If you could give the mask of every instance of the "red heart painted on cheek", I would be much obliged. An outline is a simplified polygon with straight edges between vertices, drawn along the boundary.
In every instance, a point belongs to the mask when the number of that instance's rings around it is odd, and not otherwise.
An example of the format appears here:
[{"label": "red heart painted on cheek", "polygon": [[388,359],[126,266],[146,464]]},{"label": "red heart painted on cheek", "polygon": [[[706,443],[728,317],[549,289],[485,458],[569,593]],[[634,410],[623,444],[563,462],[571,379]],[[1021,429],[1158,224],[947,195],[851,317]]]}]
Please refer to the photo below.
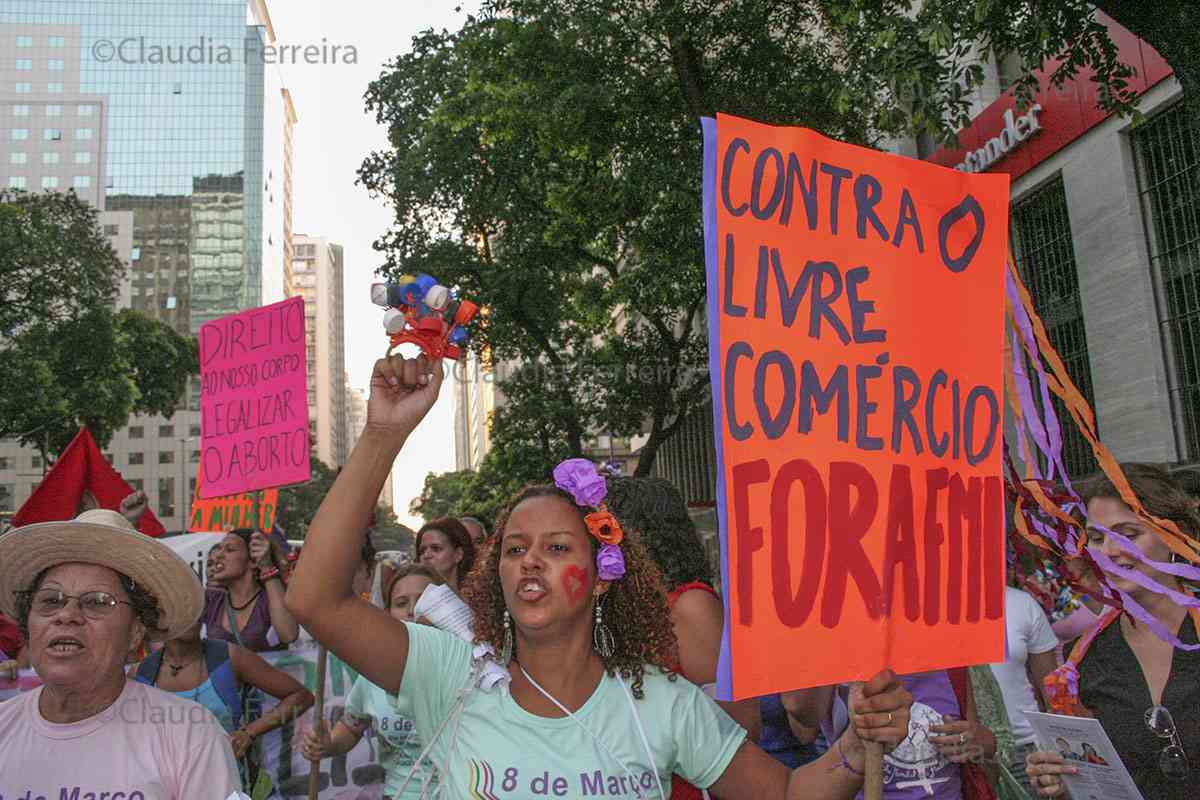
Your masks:
[{"label": "red heart painted on cheek", "polygon": [[585,571],[577,565],[573,565],[564,570],[562,581],[563,586],[566,591],[569,598],[572,602],[576,602],[582,598],[586,591],[587,576]]}]

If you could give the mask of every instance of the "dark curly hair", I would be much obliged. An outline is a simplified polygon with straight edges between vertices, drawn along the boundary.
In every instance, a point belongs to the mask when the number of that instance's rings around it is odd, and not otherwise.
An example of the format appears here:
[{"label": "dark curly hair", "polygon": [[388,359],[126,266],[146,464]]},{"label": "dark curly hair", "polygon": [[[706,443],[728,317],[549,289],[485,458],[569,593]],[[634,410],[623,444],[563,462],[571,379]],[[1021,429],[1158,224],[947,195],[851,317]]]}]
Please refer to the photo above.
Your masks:
[{"label": "dark curly hair", "polygon": [[608,479],[609,492],[606,501],[608,509],[619,517],[622,522],[640,531],[642,540],[662,572],[670,588],[697,581],[713,585],[713,572],[694,523],[688,513],[684,498],[671,482],[662,478],[617,477]]},{"label": "dark curly hair", "polygon": [[[670,617],[662,574],[640,539],[637,531],[618,517],[625,534],[621,546],[627,571],[622,579],[611,582],[601,601],[604,619],[613,634],[615,649],[612,656],[603,660],[606,671],[629,681],[634,697],[643,699],[643,679],[646,665],[657,667],[674,680],[678,662],[678,647]],[[586,510],[579,510],[570,494],[550,485],[534,485],[521,491],[499,518],[495,535],[484,556],[462,585],[461,595],[473,612],[476,641],[489,643],[500,653],[503,643],[503,614],[506,609],[499,571],[502,541],[511,512],[525,500],[541,497],[558,497],[578,510],[582,517]],[[599,549],[599,542],[589,535],[593,556]]]},{"label": "dark curly hair", "polygon": [[[166,630],[159,627],[160,623],[161,610],[155,597],[146,589],[123,573],[117,572],[121,584],[128,596],[133,609],[134,616],[146,627],[148,637],[165,635]],[[48,567],[37,574],[29,588],[16,592],[17,623],[23,639],[29,641],[29,630],[28,623],[32,608],[34,594],[39,590],[47,574],[53,567]]]},{"label": "dark curly hair", "polygon": [[430,530],[436,530],[441,532],[448,538],[452,547],[462,549],[464,557],[458,566],[459,583],[470,572],[474,565],[476,558],[476,549],[472,538],[468,530],[457,519],[450,517],[442,517],[427,522],[416,533],[414,548],[414,560],[418,559],[423,535]]}]

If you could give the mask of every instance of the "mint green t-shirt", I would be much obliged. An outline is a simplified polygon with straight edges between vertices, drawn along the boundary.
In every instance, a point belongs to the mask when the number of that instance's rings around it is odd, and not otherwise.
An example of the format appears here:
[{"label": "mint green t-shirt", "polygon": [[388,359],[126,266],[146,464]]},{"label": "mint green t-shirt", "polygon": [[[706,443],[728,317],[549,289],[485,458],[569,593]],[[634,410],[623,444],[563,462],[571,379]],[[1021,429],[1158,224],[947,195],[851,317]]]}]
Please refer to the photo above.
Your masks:
[{"label": "mint green t-shirt", "polygon": [[[413,765],[420,753],[421,747],[413,721],[397,713],[395,698],[391,697],[380,687],[360,676],[356,680],[346,700],[345,711],[347,715],[362,722],[369,722],[379,748],[379,764],[386,772],[384,795],[397,800],[418,800],[421,796],[423,781],[431,772],[427,768],[417,772],[401,794],[399,789],[412,770]],[[430,786],[437,786],[435,779],[430,781]]]},{"label": "mint green t-shirt", "polygon": [[[409,653],[396,704],[414,719],[421,742],[434,741],[430,753],[448,797],[494,800],[544,800],[557,797],[658,798],[656,771],[668,798],[672,774],[676,773],[698,787],[708,788],[723,774],[747,733],[695,685],[681,678],[672,681],[656,669],[648,667],[643,681],[644,700],[633,700],[654,762],[649,757],[628,699],[617,678],[604,675],[595,692],[571,718],[542,718],[522,709],[503,686],[486,692],[478,688],[466,690],[472,671],[472,647],[449,634],[427,626],[408,624]],[[450,719],[460,697],[465,697],[461,711]]]}]

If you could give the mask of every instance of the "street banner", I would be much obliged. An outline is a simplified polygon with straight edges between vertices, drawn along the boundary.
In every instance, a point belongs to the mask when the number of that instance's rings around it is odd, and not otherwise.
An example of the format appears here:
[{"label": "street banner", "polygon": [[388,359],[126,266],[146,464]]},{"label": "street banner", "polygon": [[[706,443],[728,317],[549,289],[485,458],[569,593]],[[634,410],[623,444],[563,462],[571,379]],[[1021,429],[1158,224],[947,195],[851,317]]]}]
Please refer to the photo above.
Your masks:
[{"label": "street banner", "polygon": [[195,495],[190,508],[189,532],[226,532],[238,528],[255,528],[269,531],[274,524],[278,503],[279,489],[272,488],[261,491],[258,501],[258,520],[254,519],[256,498],[254,492],[244,492],[228,496],[207,498],[202,497],[203,467],[198,464]]},{"label": "street banner", "polygon": [[206,477],[199,495],[205,499],[303,482],[310,478],[304,298],[296,297],[274,304],[223,317],[201,326],[199,333],[202,429],[201,467]]},{"label": "street banner", "polygon": [[[399,723],[398,719],[377,720],[356,746],[346,754],[323,760],[320,765],[320,800],[365,800],[369,797],[381,797],[385,772],[380,765],[378,731]],[[310,708],[297,720],[262,737],[262,763],[275,786],[283,797],[306,797],[310,764],[301,754],[302,732],[312,726],[314,710]],[[259,653],[276,667],[287,672],[315,693],[319,645],[310,639],[302,639],[280,653]],[[324,707],[326,719],[331,730],[344,713],[344,707],[357,673],[333,654],[328,653]],[[263,714],[269,713],[277,702],[268,697]]]},{"label": "street banner", "polygon": [[[378,732],[406,722],[397,718],[376,721],[356,746],[346,754],[322,761],[319,799],[324,800],[377,800],[381,797],[385,773],[379,762]],[[311,707],[303,716],[260,738],[260,764],[282,797],[307,797],[309,763],[301,754],[302,732],[313,724]],[[284,651],[259,653],[267,662],[291,675],[311,690],[315,691],[318,646],[314,641],[302,639]],[[328,659],[325,692],[325,709],[330,728],[342,717],[346,701],[357,674],[330,652]],[[0,703],[19,693],[37,688],[41,683],[32,670],[22,670],[15,682],[0,676]],[[266,696],[262,714],[270,713],[278,701]]]},{"label": "street banner", "polygon": [[704,208],[710,365],[718,472],[718,513],[726,620],[718,673],[718,696],[736,699],[869,677],[885,667],[902,674],[1004,660],[1005,510],[1001,466],[1003,428],[1004,270],[1008,237],[1009,176],[965,173],[832,140],[806,129],[773,127],[721,114],[704,122]]}]

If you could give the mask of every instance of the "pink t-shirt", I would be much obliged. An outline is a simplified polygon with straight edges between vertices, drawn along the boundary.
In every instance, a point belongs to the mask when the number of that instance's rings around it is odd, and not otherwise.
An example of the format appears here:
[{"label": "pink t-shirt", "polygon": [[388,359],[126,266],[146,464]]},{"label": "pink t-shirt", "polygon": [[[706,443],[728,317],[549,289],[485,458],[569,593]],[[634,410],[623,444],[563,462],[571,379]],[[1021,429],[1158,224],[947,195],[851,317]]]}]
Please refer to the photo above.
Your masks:
[{"label": "pink t-shirt", "polygon": [[37,707],[43,687],[0,703],[0,800],[51,800],[107,797],[111,800],[224,800],[241,788],[235,761],[224,730],[208,710],[196,703],[135,681],[128,681],[117,701],[98,715],[75,723],[55,724],[45,721]]}]

